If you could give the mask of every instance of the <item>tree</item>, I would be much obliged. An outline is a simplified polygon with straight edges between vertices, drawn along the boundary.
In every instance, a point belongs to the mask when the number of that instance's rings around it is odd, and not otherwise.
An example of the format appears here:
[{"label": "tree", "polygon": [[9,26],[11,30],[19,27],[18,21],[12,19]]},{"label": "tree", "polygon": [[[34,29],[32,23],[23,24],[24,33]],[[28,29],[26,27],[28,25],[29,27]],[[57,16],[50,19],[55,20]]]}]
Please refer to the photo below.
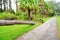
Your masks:
[{"label": "tree", "polygon": [[18,3],[17,5],[18,1],[19,0],[16,0],[16,11],[18,11]]},{"label": "tree", "polygon": [[37,0],[20,0],[20,11],[21,9],[24,13],[25,11],[27,15],[27,19],[30,20],[31,20],[31,14],[34,14],[32,13],[37,14],[38,11],[37,11],[39,7],[38,5],[39,1]]},{"label": "tree", "polygon": [[[44,16],[49,16],[50,13],[52,13],[52,11],[51,10],[53,9],[50,9],[51,8],[50,5],[48,3],[44,2],[44,0],[20,0],[20,8],[19,9],[20,9],[20,11],[22,12],[22,11],[27,14],[27,18],[29,20],[36,18],[37,17],[37,15],[40,17],[40,13],[42,15],[43,14],[43,18]],[[41,4],[41,5],[43,5],[42,7],[40,6],[39,5]],[[41,10],[42,10],[42,13]],[[50,11],[49,10],[50,9]],[[51,12],[50,11],[51,11]]]},{"label": "tree", "polygon": [[0,0],[0,10],[2,13],[2,0]]},{"label": "tree", "polygon": [[56,4],[56,12],[60,13],[60,2],[59,2],[57,3]]},{"label": "tree", "polygon": [[55,0],[50,0],[52,1],[48,1],[49,4],[55,13],[56,8],[56,4]]},{"label": "tree", "polygon": [[4,11],[6,11],[6,1],[8,0],[3,0],[4,7]]},{"label": "tree", "polygon": [[12,10],[11,4],[11,0],[9,0],[9,10]]}]

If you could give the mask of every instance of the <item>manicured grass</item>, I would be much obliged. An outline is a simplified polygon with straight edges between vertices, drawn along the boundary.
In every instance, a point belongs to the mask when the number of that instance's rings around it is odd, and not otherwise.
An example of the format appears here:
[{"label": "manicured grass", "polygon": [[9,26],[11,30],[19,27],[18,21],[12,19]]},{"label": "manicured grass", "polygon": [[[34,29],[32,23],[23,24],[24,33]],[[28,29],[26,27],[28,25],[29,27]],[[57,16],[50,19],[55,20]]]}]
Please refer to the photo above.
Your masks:
[{"label": "manicured grass", "polygon": [[57,17],[58,27],[58,36],[60,40],[60,16]]},{"label": "manicured grass", "polygon": [[11,25],[9,26],[0,26],[0,40],[13,40],[17,37],[28,31],[37,26],[37,25],[32,26],[34,25]]},{"label": "manicured grass", "polygon": [[60,16],[58,16],[57,19],[58,25],[60,29]]}]

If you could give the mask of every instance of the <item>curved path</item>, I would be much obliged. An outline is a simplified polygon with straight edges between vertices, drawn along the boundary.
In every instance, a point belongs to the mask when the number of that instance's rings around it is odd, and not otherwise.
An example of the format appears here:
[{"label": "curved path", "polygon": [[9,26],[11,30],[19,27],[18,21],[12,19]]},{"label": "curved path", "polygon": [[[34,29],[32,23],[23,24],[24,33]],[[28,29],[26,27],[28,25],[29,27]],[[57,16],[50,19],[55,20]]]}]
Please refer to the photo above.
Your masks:
[{"label": "curved path", "polygon": [[14,40],[58,40],[57,37],[57,26],[56,21],[56,17],[53,18],[39,26],[33,29],[27,33],[21,36]]}]

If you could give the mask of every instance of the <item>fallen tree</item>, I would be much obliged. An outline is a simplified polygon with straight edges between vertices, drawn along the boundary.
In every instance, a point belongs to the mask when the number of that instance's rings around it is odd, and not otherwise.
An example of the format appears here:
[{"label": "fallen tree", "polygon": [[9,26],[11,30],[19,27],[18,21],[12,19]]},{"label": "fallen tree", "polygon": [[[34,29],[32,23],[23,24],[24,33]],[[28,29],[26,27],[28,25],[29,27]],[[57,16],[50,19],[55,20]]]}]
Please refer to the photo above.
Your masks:
[{"label": "fallen tree", "polygon": [[8,25],[19,24],[29,24],[34,25],[36,23],[32,22],[26,21],[14,20],[0,20],[0,25]]}]

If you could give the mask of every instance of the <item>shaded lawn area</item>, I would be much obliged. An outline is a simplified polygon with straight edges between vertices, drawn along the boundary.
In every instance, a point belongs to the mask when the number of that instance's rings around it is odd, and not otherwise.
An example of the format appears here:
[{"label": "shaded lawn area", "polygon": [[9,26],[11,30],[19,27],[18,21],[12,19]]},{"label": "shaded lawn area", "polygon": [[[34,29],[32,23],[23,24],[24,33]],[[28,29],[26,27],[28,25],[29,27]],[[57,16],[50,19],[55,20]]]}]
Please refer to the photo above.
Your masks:
[{"label": "shaded lawn area", "polygon": [[60,16],[57,17],[58,27],[58,36],[60,40]]},{"label": "shaded lawn area", "polygon": [[12,25],[8,26],[0,26],[0,40],[13,40],[17,37],[28,31],[37,26],[38,25]]}]

